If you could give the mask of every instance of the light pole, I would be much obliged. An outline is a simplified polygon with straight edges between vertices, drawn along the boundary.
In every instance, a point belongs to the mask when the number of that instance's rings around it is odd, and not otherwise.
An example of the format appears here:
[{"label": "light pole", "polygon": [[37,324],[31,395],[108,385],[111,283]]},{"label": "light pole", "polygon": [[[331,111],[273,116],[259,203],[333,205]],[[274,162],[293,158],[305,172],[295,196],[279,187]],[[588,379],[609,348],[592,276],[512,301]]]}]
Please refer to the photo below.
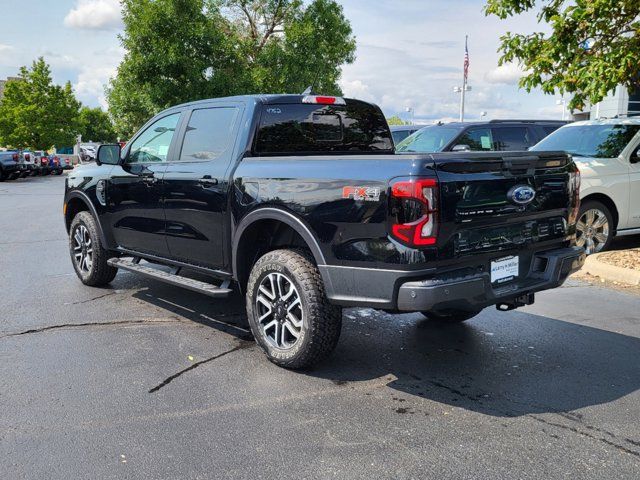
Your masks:
[{"label": "light pole", "polygon": [[556,105],[562,105],[562,119],[564,122],[566,115],[566,101],[563,96],[562,98],[556,101]]},{"label": "light pole", "polygon": [[414,119],[415,111],[413,107],[409,107],[409,106],[405,108],[405,111],[410,114],[410,119],[411,117],[410,124],[413,125],[414,123]]},{"label": "light pole", "polygon": [[484,119],[482,118],[484,117],[488,114],[487,113],[486,111],[481,111],[480,114],[480,120]]}]

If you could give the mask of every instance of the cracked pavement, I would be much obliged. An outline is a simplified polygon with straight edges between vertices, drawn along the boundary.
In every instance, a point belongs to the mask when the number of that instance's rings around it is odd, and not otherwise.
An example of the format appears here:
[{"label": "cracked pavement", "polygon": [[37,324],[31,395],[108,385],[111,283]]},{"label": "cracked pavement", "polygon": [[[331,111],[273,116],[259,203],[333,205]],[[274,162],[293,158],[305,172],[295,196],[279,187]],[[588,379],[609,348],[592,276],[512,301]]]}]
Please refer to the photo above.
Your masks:
[{"label": "cracked pavement", "polygon": [[0,413],[0,471],[6,479],[131,478],[280,478],[400,478],[471,479],[638,478],[640,459],[640,296],[574,281],[563,288],[538,295],[536,305],[505,314],[489,308],[468,324],[445,328],[432,325],[417,314],[391,315],[364,309],[345,309],[343,334],[334,356],[313,371],[293,373],[269,364],[252,341],[244,316],[243,298],[216,300],[122,272],[108,289],[87,288],[77,280],[70,262],[61,214],[64,178],[38,177],[1,184],[0,195]]}]

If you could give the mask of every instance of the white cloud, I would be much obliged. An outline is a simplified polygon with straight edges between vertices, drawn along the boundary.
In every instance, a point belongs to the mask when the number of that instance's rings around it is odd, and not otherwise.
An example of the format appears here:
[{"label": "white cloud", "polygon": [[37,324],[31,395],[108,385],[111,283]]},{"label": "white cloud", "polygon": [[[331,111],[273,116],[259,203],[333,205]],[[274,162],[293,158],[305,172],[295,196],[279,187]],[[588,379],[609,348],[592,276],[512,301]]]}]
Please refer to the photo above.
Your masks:
[{"label": "white cloud", "polygon": [[525,73],[516,63],[507,63],[488,71],[485,75],[485,81],[489,83],[494,84],[517,85],[519,80]]},{"label": "white cloud", "polygon": [[14,52],[14,47],[9,45],[3,44],[0,43],[0,61],[5,61],[9,59],[11,57]]},{"label": "white cloud", "polygon": [[72,28],[98,30],[107,30],[117,28],[121,26],[121,10],[119,0],[78,0],[76,6],[69,11],[64,20],[65,26]]},{"label": "white cloud", "polygon": [[90,66],[88,67],[83,67],[78,76],[78,80],[75,86],[75,91],[78,98],[85,103],[88,101],[97,99],[99,104],[103,109],[107,109],[107,104],[104,90],[110,78],[116,75],[117,67],[100,67]]}]

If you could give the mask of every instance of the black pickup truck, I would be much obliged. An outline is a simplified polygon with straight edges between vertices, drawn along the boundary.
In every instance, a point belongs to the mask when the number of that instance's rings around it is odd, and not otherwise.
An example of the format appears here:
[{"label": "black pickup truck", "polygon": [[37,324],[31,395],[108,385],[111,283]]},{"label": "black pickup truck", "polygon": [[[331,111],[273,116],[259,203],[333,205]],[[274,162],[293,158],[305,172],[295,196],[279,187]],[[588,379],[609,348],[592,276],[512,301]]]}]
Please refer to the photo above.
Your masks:
[{"label": "black pickup truck", "polygon": [[[95,164],[77,168],[66,180],[64,215],[73,265],[82,282],[95,287],[109,283],[120,267],[215,297],[227,297],[235,286],[245,293],[248,318],[254,337],[272,362],[291,368],[308,367],[328,354],[337,344],[341,327],[341,307],[362,306],[393,312],[420,312],[434,321],[453,322],[468,320],[490,304],[507,311],[533,302],[535,292],[556,287],[584,264],[584,251],[574,245],[576,216],[579,206],[579,174],[571,158],[562,152],[395,154],[390,130],[379,107],[357,100],[315,95],[266,95],[214,99],[175,106],[153,117],[122,150],[118,145],[101,145]],[[211,278],[208,283],[184,275],[190,270]]]}]

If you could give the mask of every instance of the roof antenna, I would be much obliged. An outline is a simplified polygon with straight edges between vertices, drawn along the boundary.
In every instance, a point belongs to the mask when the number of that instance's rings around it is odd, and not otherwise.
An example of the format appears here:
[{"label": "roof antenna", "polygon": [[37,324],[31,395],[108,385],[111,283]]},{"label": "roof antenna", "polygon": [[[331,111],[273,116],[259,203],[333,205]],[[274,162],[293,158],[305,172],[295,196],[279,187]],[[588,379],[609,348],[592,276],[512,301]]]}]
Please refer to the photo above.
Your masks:
[{"label": "roof antenna", "polygon": [[313,95],[313,88],[314,87],[310,86],[302,92],[302,95]]}]

